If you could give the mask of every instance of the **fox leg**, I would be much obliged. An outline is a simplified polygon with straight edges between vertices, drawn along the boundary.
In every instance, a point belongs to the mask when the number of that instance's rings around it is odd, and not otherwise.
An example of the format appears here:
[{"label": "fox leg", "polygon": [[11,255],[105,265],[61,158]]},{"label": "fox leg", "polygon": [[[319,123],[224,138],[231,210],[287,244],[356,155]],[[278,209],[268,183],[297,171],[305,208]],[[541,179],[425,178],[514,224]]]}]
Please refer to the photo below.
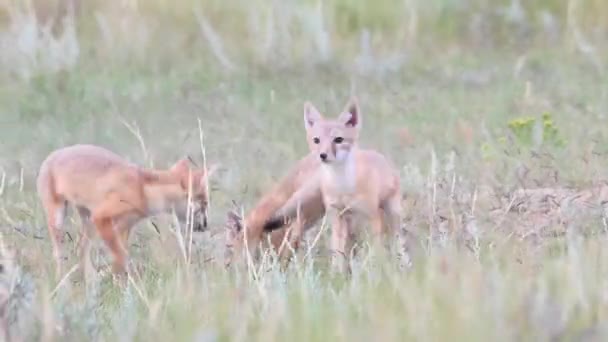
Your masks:
[{"label": "fox leg", "polygon": [[351,230],[352,218],[349,213],[337,213],[333,220],[331,240],[332,250],[332,266],[333,270],[342,273],[350,273],[349,256],[349,248],[351,236]]},{"label": "fox leg", "polygon": [[410,267],[412,263],[409,252],[407,231],[401,226],[402,210],[401,199],[399,195],[397,195],[390,198],[383,206],[385,217],[388,227],[393,235],[396,236],[398,249],[397,254],[402,268]]},{"label": "fox leg", "polygon": [[303,221],[297,220],[289,227],[287,232],[280,246],[279,251],[279,256],[283,263],[282,266],[286,268],[294,255],[299,249],[303,232],[311,225],[305,225]]},{"label": "fox leg", "polygon": [[81,219],[83,225],[81,231],[80,237],[77,248],[80,260],[80,266],[86,278],[90,271],[90,244],[92,229],[91,215],[90,211],[86,208],[82,207],[78,207],[77,210]]},{"label": "fox leg", "polygon": [[294,224],[291,224],[280,229],[270,232],[271,239],[271,243],[272,247],[277,254],[281,263],[287,258],[289,258],[289,249],[288,245],[290,245],[293,236],[293,232]]},{"label": "fox leg", "polygon": [[67,202],[54,198],[45,198],[43,201],[44,212],[46,213],[48,230],[53,250],[53,254],[56,265],[56,276],[60,277],[62,269],[62,259],[61,246],[63,243],[63,233],[61,230],[66,215],[67,207]]},{"label": "fox leg", "polygon": [[281,242],[280,250],[280,254],[282,258],[291,258],[291,252],[294,252],[298,250],[300,241],[304,230],[308,228],[305,224],[305,218],[303,217],[299,206],[296,212],[296,216],[295,218],[289,227],[286,227],[286,232],[285,236]]},{"label": "fox leg", "polygon": [[122,274],[126,273],[126,263],[127,255],[126,246],[122,240],[129,235],[124,233],[125,230],[130,230],[132,224],[132,220],[126,219],[126,215],[130,213],[133,208],[125,202],[118,199],[113,200],[109,200],[95,210],[92,215],[92,220],[100,236],[110,250],[114,258],[113,267],[114,274]]},{"label": "fox leg", "polygon": [[270,242],[272,247],[277,253],[281,252],[281,247],[283,246],[284,242],[288,237],[289,226],[285,226],[285,227],[270,232]]},{"label": "fox leg", "polygon": [[383,211],[379,207],[373,211],[370,216],[373,238],[373,246],[383,248],[381,249],[386,250],[389,248],[388,244],[386,223]]},{"label": "fox leg", "polygon": [[294,253],[299,249],[302,237],[304,233],[311,225],[306,222],[300,218],[299,218],[292,224],[292,228],[293,227],[288,240],[292,249]]},{"label": "fox leg", "polygon": [[125,250],[128,249],[128,241],[133,224],[127,219],[123,219],[125,220],[121,222],[122,223],[116,226],[120,227],[120,229],[119,233],[120,237],[120,241],[122,245]]},{"label": "fox leg", "polygon": [[284,207],[279,210],[278,217],[284,216],[293,221],[291,229],[287,240],[292,248],[286,249],[286,253],[298,251],[303,236],[306,231],[313,227],[316,222],[325,214],[325,205],[321,191],[317,188],[301,190],[292,197]]},{"label": "fox leg", "polygon": [[293,225],[289,225],[273,231],[269,233],[270,239],[271,248],[276,252],[282,269],[283,268],[288,265],[287,264],[288,259],[290,258],[289,251],[290,240],[292,239],[292,233]]},{"label": "fox leg", "polygon": [[386,234],[386,227],[384,218],[383,213],[380,208],[376,208],[378,209],[373,210],[370,216],[371,223],[373,235],[375,240],[379,240],[383,239]]},{"label": "fox leg", "polygon": [[118,234],[114,230],[114,225],[111,217],[100,217],[93,219],[100,236],[104,241],[107,246],[110,250],[112,254],[114,259],[113,270],[114,273],[125,273],[126,271],[125,267],[126,259],[126,251],[122,248]]},{"label": "fox leg", "polygon": [[298,247],[292,244],[294,224],[292,224],[273,231],[269,233],[270,239],[270,247],[276,252],[282,267],[286,267],[291,256],[289,246],[293,246],[291,247],[295,249]]}]

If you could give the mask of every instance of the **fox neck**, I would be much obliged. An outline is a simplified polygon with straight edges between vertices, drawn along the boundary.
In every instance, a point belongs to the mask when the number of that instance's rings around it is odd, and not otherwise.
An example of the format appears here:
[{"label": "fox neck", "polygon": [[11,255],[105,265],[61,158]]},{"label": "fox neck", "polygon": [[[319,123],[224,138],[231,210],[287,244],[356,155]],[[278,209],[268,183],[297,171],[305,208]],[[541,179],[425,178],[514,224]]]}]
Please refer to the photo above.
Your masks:
[{"label": "fox neck", "polygon": [[151,182],[152,183],[145,184],[143,190],[146,202],[147,212],[148,216],[170,211],[182,192],[180,183],[173,184],[166,182],[159,183]]},{"label": "fox neck", "polygon": [[356,179],[356,170],[355,155],[357,151],[354,147],[343,161],[329,164],[321,164],[324,171],[325,187],[342,194],[347,194],[355,191]]}]

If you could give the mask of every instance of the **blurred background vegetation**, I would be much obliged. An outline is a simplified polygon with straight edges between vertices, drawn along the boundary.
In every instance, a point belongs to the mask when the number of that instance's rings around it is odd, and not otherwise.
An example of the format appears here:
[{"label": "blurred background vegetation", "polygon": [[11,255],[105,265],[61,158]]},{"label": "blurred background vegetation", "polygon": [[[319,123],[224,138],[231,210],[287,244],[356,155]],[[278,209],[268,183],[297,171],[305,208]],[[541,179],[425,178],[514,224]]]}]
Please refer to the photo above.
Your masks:
[{"label": "blurred background vegetation", "polygon": [[0,9],[0,21],[3,27],[2,36],[4,74],[27,76],[34,73],[29,63],[39,63],[39,68],[64,69],[92,62],[138,64],[142,67],[167,69],[182,61],[197,58],[202,63],[219,63],[222,70],[287,70],[294,67],[355,64],[362,68],[373,62],[384,61],[375,68],[398,68],[406,64],[407,57],[457,53],[468,50],[483,50],[498,53],[522,54],[531,48],[577,52],[587,55],[597,68],[603,68],[608,30],[608,6],[604,0],[438,0],[434,1],[402,0],[355,1],[349,0],[321,1],[220,0],[140,1],[61,0],[27,1],[4,0]]}]

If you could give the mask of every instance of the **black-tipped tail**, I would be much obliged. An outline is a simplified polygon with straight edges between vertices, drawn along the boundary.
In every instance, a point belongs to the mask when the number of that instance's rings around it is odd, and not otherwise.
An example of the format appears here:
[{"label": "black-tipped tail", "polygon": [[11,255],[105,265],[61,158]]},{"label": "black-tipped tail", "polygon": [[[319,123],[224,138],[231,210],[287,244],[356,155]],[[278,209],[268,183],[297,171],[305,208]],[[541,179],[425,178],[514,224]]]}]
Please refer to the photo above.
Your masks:
[{"label": "black-tipped tail", "polygon": [[264,231],[266,232],[270,232],[281,228],[285,226],[287,222],[286,222],[284,218],[280,217],[278,218],[272,218],[265,223],[264,226]]}]

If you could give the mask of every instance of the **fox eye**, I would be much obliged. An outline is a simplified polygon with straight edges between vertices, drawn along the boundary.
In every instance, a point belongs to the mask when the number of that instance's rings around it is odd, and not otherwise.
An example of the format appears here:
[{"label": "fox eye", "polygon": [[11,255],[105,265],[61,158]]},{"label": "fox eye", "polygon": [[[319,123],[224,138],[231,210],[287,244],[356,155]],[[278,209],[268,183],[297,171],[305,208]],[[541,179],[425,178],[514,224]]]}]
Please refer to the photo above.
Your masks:
[{"label": "fox eye", "polygon": [[339,144],[343,142],[344,139],[341,137],[337,137],[334,139],[334,143],[335,143]]},{"label": "fox eye", "polygon": [[317,137],[315,137],[314,136],[313,141],[315,144],[319,144],[320,143],[320,139]]}]

